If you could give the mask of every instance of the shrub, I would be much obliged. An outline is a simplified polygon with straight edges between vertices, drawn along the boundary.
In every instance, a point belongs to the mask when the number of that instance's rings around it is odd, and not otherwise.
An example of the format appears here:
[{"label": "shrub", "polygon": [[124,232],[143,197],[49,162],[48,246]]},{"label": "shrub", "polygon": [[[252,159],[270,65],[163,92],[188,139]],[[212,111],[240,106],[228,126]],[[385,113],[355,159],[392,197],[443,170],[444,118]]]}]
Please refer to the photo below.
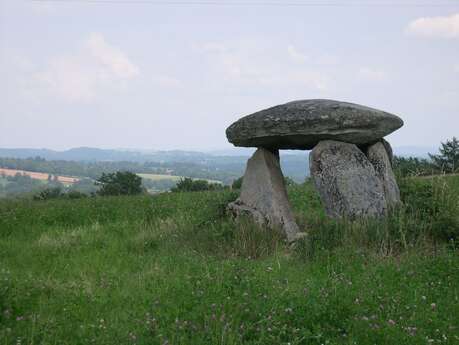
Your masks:
[{"label": "shrub", "polygon": [[94,183],[101,187],[97,194],[103,196],[130,195],[134,195],[143,193],[142,183],[142,179],[134,173],[127,171],[120,171],[113,173],[102,173],[101,177]]},{"label": "shrub", "polygon": [[62,196],[62,191],[60,187],[56,187],[52,188],[47,188],[43,190],[35,195],[33,197],[34,200],[47,200],[54,199],[58,198]]},{"label": "shrub", "polygon": [[86,198],[88,195],[84,193],[74,190],[73,190],[64,194],[65,197],[69,199],[77,199]]},{"label": "shrub", "polygon": [[241,189],[243,180],[243,177],[239,177],[239,178],[233,181],[232,185],[232,189]]},{"label": "shrub", "polygon": [[181,178],[180,180],[175,187],[171,189],[171,191],[176,192],[192,192],[201,191],[216,190],[223,189],[223,186],[219,184],[215,183],[210,183],[206,180],[194,180],[190,178]]}]

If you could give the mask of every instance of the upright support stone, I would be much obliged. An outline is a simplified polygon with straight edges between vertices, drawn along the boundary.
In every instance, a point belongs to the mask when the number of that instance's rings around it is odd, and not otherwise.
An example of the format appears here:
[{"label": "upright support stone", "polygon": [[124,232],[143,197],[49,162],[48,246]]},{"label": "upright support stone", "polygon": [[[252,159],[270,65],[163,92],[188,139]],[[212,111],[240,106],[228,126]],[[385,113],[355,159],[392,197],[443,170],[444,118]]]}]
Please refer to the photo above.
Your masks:
[{"label": "upright support stone", "polygon": [[284,232],[289,242],[293,241],[298,237],[299,229],[296,223],[289,203],[283,175],[280,166],[278,150],[270,150],[262,148],[258,148],[254,154],[248,161],[243,180],[240,197],[234,202],[228,205],[228,210],[236,216],[243,214],[251,216],[259,224],[268,226],[270,228],[279,228]]},{"label": "upright support stone", "polygon": [[374,167],[377,176],[381,181],[387,204],[390,207],[394,206],[400,202],[400,192],[392,168],[390,156],[392,150],[389,143],[386,141],[384,142],[378,142],[366,148],[366,153],[367,157]]},{"label": "upright support stone", "polygon": [[362,216],[370,216],[379,217],[385,215],[387,207],[382,184],[376,175],[375,170],[373,166],[364,154],[356,145],[337,141],[328,140],[320,142],[312,151],[310,155],[310,167],[311,175],[323,202],[328,215],[335,218],[344,216],[351,218]]}]

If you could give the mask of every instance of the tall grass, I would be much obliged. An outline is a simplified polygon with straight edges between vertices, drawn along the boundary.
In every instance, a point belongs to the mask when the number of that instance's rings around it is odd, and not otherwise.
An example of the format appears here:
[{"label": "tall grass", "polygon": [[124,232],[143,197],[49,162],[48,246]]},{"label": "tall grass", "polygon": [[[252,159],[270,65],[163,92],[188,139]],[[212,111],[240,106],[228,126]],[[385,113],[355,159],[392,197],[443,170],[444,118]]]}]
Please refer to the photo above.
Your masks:
[{"label": "tall grass", "polygon": [[457,324],[459,275],[459,257],[453,244],[457,234],[457,181],[446,180],[448,187],[442,187],[442,181],[428,180],[421,182],[401,181],[404,205],[392,211],[387,220],[331,221],[326,218],[317,195],[310,184],[291,187],[289,194],[301,228],[309,232],[309,237],[291,250],[277,232],[261,229],[246,219],[235,221],[227,217],[224,206],[238,196],[230,191],[166,194],[155,196],[93,198],[74,200],[26,201],[0,202],[0,344],[210,344],[363,344],[456,344],[459,340]]},{"label": "tall grass", "polygon": [[352,221],[346,219],[332,220],[320,215],[303,221],[303,226],[310,235],[300,242],[296,249],[296,253],[304,259],[310,259],[319,254],[332,251],[337,248],[354,248],[380,256],[389,256],[398,255],[405,251],[415,248],[426,251],[434,251],[439,244],[446,243],[455,248],[459,237],[459,190],[452,187],[450,182],[445,177],[426,179],[408,178],[400,180],[402,203],[390,210],[388,216],[383,219],[363,219]]}]

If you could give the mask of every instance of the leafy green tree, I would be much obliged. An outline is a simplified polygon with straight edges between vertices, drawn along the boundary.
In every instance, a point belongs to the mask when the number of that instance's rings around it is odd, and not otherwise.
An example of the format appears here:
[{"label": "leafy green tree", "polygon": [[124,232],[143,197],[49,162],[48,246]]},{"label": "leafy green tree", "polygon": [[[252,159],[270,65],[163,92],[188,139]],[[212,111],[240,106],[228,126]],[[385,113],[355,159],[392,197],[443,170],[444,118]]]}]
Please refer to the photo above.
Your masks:
[{"label": "leafy green tree", "polygon": [[127,171],[118,171],[113,173],[104,173],[96,180],[95,184],[101,187],[97,193],[97,194],[102,196],[125,195],[132,195],[141,194],[143,191],[142,184],[142,180],[139,176],[134,173]]},{"label": "leafy green tree", "polygon": [[459,170],[459,141],[455,136],[451,140],[447,140],[445,143],[441,143],[441,146],[439,150],[440,154],[438,155],[433,155],[429,154],[430,158],[431,158],[434,165],[441,171],[447,173],[453,173]]},{"label": "leafy green tree", "polygon": [[438,173],[438,169],[430,160],[422,158],[412,157],[406,157],[394,156],[393,161],[393,168],[396,175],[400,177],[417,176],[433,175]]},{"label": "leafy green tree", "polygon": [[194,180],[190,178],[181,178],[179,182],[177,183],[176,187],[172,188],[171,191],[176,192],[187,192],[202,191],[222,189],[223,187],[219,184],[214,183],[210,183],[206,180]]},{"label": "leafy green tree", "polygon": [[243,180],[243,177],[239,177],[239,178],[233,181],[232,185],[232,189],[241,189]]}]

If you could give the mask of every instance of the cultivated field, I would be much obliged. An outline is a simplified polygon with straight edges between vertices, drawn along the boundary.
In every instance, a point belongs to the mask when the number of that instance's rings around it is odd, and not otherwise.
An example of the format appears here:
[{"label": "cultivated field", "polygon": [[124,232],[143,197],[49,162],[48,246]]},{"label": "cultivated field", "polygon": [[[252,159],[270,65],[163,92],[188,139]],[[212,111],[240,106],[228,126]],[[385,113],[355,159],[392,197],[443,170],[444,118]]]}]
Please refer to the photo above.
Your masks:
[{"label": "cultivated field", "polygon": [[[5,168],[0,168],[0,175],[10,176],[14,176],[17,174],[25,175],[29,176],[34,179],[43,180],[48,180],[50,174],[46,173],[28,171]],[[62,176],[57,176],[58,181],[64,184],[71,184],[75,183],[79,181],[79,178],[74,177]],[[52,175],[51,173],[52,177],[54,177],[53,173]]]},{"label": "cultivated field", "polygon": [[225,204],[237,197],[237,192],[225,191],[186,193],[167,193],[155,196],[113,197],[42,201],[18,200],[0,201],[0,344],[238,344],[359,344],[459,344],[459,259],[456,242],[459,234],[459,177],[449,179],[405,180],[401,184],[405,206],[395,211],[385,221],[337,222],[326,219],[319,199],[310,184],[290,187],[289,194],[300,227],[309,232],[309,238],[292,247],[286,246],[275,233],[260,230],[247,221],[234,222],[225,215]]}]

